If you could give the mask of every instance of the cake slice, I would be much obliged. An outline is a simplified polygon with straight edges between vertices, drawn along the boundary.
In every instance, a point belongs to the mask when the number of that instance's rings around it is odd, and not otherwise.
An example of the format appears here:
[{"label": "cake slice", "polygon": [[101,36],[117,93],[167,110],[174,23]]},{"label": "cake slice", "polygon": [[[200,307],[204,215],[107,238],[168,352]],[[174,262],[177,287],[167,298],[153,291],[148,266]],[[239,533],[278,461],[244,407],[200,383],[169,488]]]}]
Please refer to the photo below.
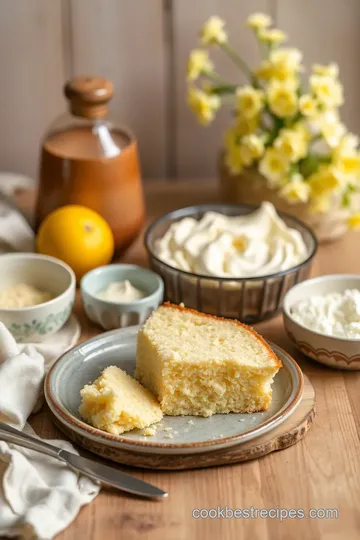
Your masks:
[{"label": "cake slice", "polygon": [[282,365],[268,344],[251,328],[237,321],[219,318],[165,302],[152,314],[138,334],[136,367],[135,376],[142,384],[157,396],[164,414],[176,416],[181,415],[197,415],[206,417],[218,413],[247,413],[265,410],[270,406],[272,395],[271,384],[275,375]]},{"label": "cake slice", "polygon": [[85,386],[81,391],[82,401],[79,410],[81,415],[87,422],[95,427],[116,435],[137,428],[145,428],[161,420],[163,415],[159,404],[149,390],[145,389],[133,378],[116,366],[109,366],[104,370],[99,378],[93,383]]}]

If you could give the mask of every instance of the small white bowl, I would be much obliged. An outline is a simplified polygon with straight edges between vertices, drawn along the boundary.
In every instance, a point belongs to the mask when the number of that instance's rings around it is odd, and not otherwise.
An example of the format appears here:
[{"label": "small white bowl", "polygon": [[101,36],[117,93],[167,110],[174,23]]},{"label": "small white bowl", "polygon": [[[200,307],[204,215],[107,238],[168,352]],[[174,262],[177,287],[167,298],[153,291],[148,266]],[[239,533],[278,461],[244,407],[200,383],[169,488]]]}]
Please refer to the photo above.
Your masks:
[{"label": "small white bowl", "polygon": [[289,337],[299,350],[307,356],[323,364],[340,369],[355,370],[360,370],[360,339],[349,339],[331,336],[314,331],[309,328],[302,325],[293,319],[291,311],[293,307],[301,301],[312,296],[322,296],[331,293],[337,292],[342,293],[347,289],[356,289],[360,290],[360,275],[352,274],[338,274],[334,275],[326,275],[306,280],[298,284],[288,291],[284,298],[283,309],[283,318],[285,328]]},{"label": "small white bowl", "polygon": [[75,298],[76,279],[74,273],[70,267],[58,259],[44,255],[29,253],[13,253],[0,255],[0,291],[20,283],[24,283],[52,293],[55,297],[51,300],[38,305],[22,308],[0,308],[0,319],[13,335],[17,342],[39,342],[58,331],[66,322],[71,314]]},{"label": "small white bowl", "polygon": [[[89,272],[81,279],[80,286],[83,304],[86,313],[89,319],[98,324],[107,330],[142,324],[149,316],[163,301],[164,287],[161,277],[149,270],[135,265],[125,264],[113,264],[105,266],[99,267]],[[129,280],[135,287],[143,291],[146,296],[137,300],[125,303],[108,300],[103,300],[97,297],[98,292],[104,288],[112,282],[121,281]]]}]

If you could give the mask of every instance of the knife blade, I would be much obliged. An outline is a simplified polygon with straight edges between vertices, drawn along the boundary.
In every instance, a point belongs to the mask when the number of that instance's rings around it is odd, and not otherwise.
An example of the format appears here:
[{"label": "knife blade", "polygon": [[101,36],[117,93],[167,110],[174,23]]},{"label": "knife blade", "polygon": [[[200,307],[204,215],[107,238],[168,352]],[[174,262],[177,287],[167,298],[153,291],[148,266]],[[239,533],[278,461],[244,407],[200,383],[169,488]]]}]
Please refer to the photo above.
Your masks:
[{"label": "knife blade", "polygon": [[0,421],[0,439],[47,455],[64,462],[71,468],[105,484],[132,494],[149,498],[163,498],[168,496],[168,493],[154,486],[128,474],[108,466],[59,448],[40,439],[18,430]]},{"label": "knife blade", "polygon": [[72,468],[81,473],[105,484],[129,493],[140,496],[150,498],[167,497],[168,493],[153,485],[145,482],[133,476],[113,468],[72,453],[64,450],[59,451],[59,457],[64,461]]}]

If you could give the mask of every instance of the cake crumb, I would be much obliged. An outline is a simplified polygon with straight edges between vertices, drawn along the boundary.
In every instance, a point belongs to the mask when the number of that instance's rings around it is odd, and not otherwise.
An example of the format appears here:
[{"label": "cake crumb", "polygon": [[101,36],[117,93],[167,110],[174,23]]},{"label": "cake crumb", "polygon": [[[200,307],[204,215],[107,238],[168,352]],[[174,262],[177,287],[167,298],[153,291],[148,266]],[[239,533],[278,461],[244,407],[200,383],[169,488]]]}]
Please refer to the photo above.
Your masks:
[{"label": "cake crumb", "polygon": [[171,427],[166,427],[165,429],[164,427],[164,431],[168,432],[173,430],[173,428]]},{"label": "cake crumb", "polygon": [[244,419],[239,419],[239,422],[244,422],[246,420]]},{"label": "cake crumb", "polygon": [[188,423],[188,424],[193,425],[194,425],[194,421],[193,420],[189,420]]},{"label": "cake crumb", "polygon": [[188,433],[189,432],[189,428],[185,428],[184,431],[184,433]]},{"label": "cake crumb", "polygon": [[178,433],[179,432],[175,430],[174,433],[174,435],[177,435]]},{"label": "cake crumb", "polygon": [[143,435],[145,435],[145,437],[152,436],[156,434],[156,428],[154,427],[148,427],[143,430]]},{"label": "cake crumb", "polygon": [[165,438],[170,439],[174,438],[173,437],[173,434],[168,432],[167,434],[166,432]]}]

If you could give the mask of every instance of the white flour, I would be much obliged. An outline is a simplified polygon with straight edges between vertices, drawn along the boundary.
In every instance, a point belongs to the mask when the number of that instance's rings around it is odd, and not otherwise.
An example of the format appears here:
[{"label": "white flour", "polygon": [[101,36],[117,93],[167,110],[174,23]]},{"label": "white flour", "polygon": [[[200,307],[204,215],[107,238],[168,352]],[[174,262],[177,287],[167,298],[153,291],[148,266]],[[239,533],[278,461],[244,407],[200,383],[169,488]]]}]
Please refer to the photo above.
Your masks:
[{"label": "white flour", "polygon": [[349,289],[342,293],[332,293],[322,296],[314,296],[300,302],[291,309],[292,317],[299,323],[315,331],[331,336],[354,339],[360,339],[360,291],[356,289]]}]

